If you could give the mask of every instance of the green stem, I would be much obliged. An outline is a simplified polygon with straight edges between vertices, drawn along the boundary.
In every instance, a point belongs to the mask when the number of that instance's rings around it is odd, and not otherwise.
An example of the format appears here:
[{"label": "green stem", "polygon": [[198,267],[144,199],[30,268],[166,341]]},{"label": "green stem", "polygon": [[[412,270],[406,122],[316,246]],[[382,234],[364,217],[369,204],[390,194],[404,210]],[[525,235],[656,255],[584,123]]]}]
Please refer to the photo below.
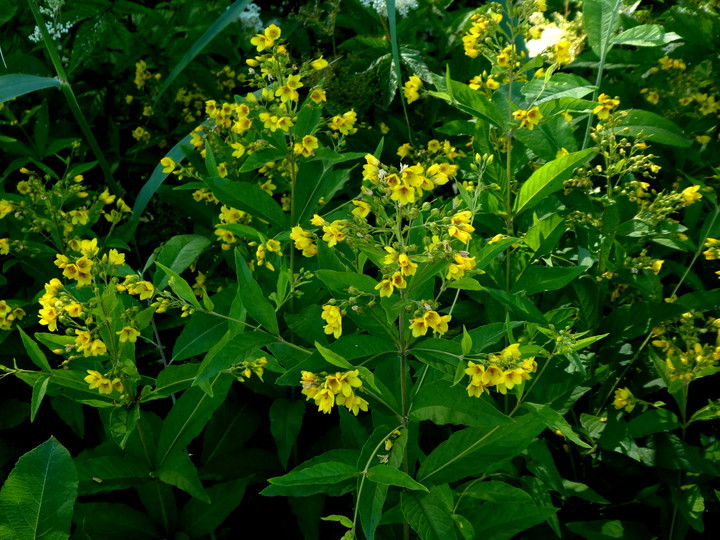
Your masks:
[{"label": "green stem", "polygon": [[122,191],[119,185],[115,180],[103,153],[79,105],[69,82],[56,46],[50,35],[34,0],[27,1],[43,37],[43,42],[60,81],[60,88],[64,95],[73,114],[98,161],[101,168],[106,182],[115,195],[120,196]]}]

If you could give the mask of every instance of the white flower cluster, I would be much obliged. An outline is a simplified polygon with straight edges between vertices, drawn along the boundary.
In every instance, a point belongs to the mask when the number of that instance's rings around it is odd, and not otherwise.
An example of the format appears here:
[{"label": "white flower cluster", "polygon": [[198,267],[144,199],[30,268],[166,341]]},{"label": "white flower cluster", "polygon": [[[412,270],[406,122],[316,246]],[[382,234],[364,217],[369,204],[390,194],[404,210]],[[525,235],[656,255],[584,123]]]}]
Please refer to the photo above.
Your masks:
[{"label": "white flower cluster", "polygon": [[[39,12],[47,18],[46,26],[52,39],[58,40],[72,28],[75,24],[70,22],[62,23],[59,20],[60,10],[64,4],[64,0],[46,0],[47,7],[43,6],[39,6]],[[42,34],[39,27],[35,26],[33,33],[29,36],[29,40],[36,43],[42,41]]]},{"label": "white flower cluster", "polygon": [[257,33],[261,32],[264,27],[264,25],[260,17],[260,7],[253,2],[246,6],[245,10],[239,15],[239,20],[243,27],[247,30]]},{"label": "white flower cluster", "polygon": [[[418,5],[418,0],[396,0],[395,4],[397,12],[403,17],[406,17],[411,10],[417,9]],[[361,4],[369,8],[373,9],[379,14],[383,16],[387,16],[386,0],[360,0]]]}]

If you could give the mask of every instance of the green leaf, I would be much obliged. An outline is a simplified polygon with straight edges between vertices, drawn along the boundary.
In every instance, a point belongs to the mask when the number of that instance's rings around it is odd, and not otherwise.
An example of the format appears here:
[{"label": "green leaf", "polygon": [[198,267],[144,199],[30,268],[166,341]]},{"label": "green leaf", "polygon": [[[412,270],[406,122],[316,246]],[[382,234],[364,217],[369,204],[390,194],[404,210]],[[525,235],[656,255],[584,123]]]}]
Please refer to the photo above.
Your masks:
[{"label": "green leaf", "polygon": [[20,540],[38,538],[57,540],[68,538],[73,510],[78,488],[78,481],[76,469],[69,452],[52,436],[50,439],[21,457],[7,478],[0,492],[0,537]]},{"label": "green leaf", "polygon": [[622,4],[622,0],[586,0],[583,4],[583,22],[590,46],[595,53],[603,59],[611,47],[612,35],[618,27],[620,23],[620,7]]},{"label": "green leaf", "polygon": [[442,99],[458,109],[472,116],[480,119],[504,130],[506,121],[494,103],[487,97],[481,93],[472,89],[466,84],[433,74],[432,79],[438,90],[437,92],[429,91],[428,95]]},{"label": "green leaf", "polygon": [[278,450],[278,457],[282,466],[286,468],[292,450],[296,443],[300,431],[305,410],[305,405],[304,401],[296,400],[291,401],[283,398],[276,398],[273,402],[269,410],[270,428]]},{"label": "green leaf", "polygon": [[329,515],[331,516],[322,517],[321,520],[324,521],[329,521],[338,522],[347,528],[353,528],[353,522],[348,517],[340,515]]},{"label": "green leaf", "polygon": [[185,279],[171,269],[156,261],[155,264],[170,278],[168,282],[171,288],[176,295],[198,309],[202,309],[202,308],[195,295],[192,289]]},{"label": "green leaf", "polygon": [[266,220],[278,228],[285,229],[288,221],[288,217],[277,202],[257,185],[246,182],[241,182],[215,177],[202,178],[204,182],[213,193],[223,204],[246,212],[252,215]]},{"label": "green leaf", "polygon": [[461,341],[461,349],[463,356],[469,355],[473,345],[472,338],[463,324],[463,335]]},{"label": "green leaf", "polygon": [[34,340],[27,335],[22,328],[18,327],[19,332],[24,346],[30,358],[33,362],[36,365],[41,369],[47,372],[51,372],[51,367],[45,355]]},{"label": "green leaf", "polygon": [[412,490],[429,492],[426,487],[413,479],[406,473],[387,465],[377,465],[368,469],[367,479],[376,483],[386,485],[396,486]]},{"label": "green leaf", "polygon": [[271,486],[263,490],[262,494],[271,495],[304,496],[319,493],[325,493],[335,485],[355,478],[360,474],[355,465],[337,461],[327,461],[318,463],[302,469],[297,468],[286,475],[269,479]]},{"label": "green leaf", "polygon": [[454,280],[447,282],[447,288],[450,289],[468,290],[479,291],[483,290],[483,288],[477,280],[473,278],[459,278],[461,279]]},{"label": "green leaf", "polygon": [[564,437],[581,447],[589,449],[591,446],[580,439],[566,420],[556,411],[547,405],[543,405],[526,402],[523,406],[537,415],[545,424],[549,428],[560,431]]},{"label": "green leaf", "polygon": [[335,366],[343,369],[350,370],[354,369],[354,366],[338,354],[323,346],[317,342],[315,342],[315,346],[320,353],[327,362]]},{"label": "green leaf", "polygon": [[572,522],[567,523],[567,528],[584,539],[591,540],[635,539],[649,538],[653,536],[649,530],[643,525],[639,523],[615,520],[596,520],[598,521]]},{"label": "green leaf", "polygon": [[491,402],[483,398],[469,397],[465,389],[458,386],[451,386],[449,382],[441,380],[437,380],[423,385],[413,401],[410,416],[414,421],[429,420],[438,425],[449,424],[487,429],[511,422],[510,418],[497,410]]},{"label": "green leaf", "polygon": [[645,110],[633,109],[627,111],[626,115],[617,115],[617,122],[612,129],[607,128],[601,133],[615,133],[625,136],[636,137],[640,136],[649,141],[684,148],[691,146],[692,142],[674,122],[660,115]]},{"label": "green leaf", "polygon": [[342,272],[331,270],[326,270],[322,269],[315,272],[315,275],[330,289],[336,292],[345,293],[347,288],[354,287],[364,292],[372,294],[376,293],[375,287],[378,282],[369,276],[352,272]]},{"label": "green leaf", "polygon": [[514,212],[518,215],[535,206],[552,194],[562,189],[564,181],[569,179],[577,168],[591,159],[595,152],[592,148],[582,151],[571,153],[547,163],[535,171],[522,185],[515,201]]},{"label": "green leaf", "polygon": [[238,295],[250,316],[254,319],[269,332],[274,335],[279,335],[279,328],[275,310],[258,284],[253,277],[246,262],[237,248],[235,251],[235,257],[238,285]]},{"label": "green leaf", "polygon": [[[178,274],[180,274],[193,264],[211,242],[209,238],[198,235],[179,235],[173,237],[163,245],[158,254],[156,259],[156,263],[160,263],[169,268]],[[161,275],[156,273],[154,281],[156,288],[162,290],[166,286],[169,279],[168,275]]]},{"label": "green leaf", "polygon": [[411,492],[404,493],[401,502],[401,506],[403,515],[414,531],[424,540],[448,540],[457,538],[455,524],[450,510],[437,492],[435,490],[426,494],[419,494]]},{"label": "green leaf", "polygon": [[528,295],[557,290],[565,286],[586,272],[587,268],[582,266],[568,267],[552,267],[536,265],[528,265],[512,287],[512,293],[515,294],[523,293]]},{"label": "green leaf", "polygon": [[244,332],[231,337],[227,340],[219,350],[213,350],[206,355],[197,371],[193,386],[197,386],[214,378],[220,372],[229,368],[235,364],[253,359],[257,354],[261,347],[274,342],[275,338],[264,332],[256,332]]},{"label": "green leaf", "polygon": [[232,377],[220,374],[212,381],[213,391],[212,397],[199,388],[191,388],[185,391],[176,402],[163,423],[159,436],[156,458],[157,467],[161,468],[165,461],[173,453],[183,450],[194,439],[199,435],[216,410],[223,402],[233,380]]},{"label": "green leaf", "polygon": [[206,503],[196,499],[191,499],[183,508],[180,518],[180,528],[192,538],[198,538],[213,534],[223,522],[239,505],[243,498],[249,477],[232,481],[215,484],[205,490],[210,499],[211,503]]},{"label": "green leaf", "polygon": [[188,453],[183,449],[178,448],[171,452],[169,456],[163,460],[162,464],[154,474],[160,480],[165,483],[176,487],[186,492],[196,499],[209,504],[211,501],[198,477],[198,472],[195,466],[190,460]]},{"label": "green leaf", "polygon": [[434,449],[422,464],[417,476],[419,481],[425,484],[427,480],[436,484],[454,481],[467,477],[481,475],[493,470],[522,451],[546,427],[535,414],[527,414],[512,421],[490,428],[469,428],[455,432],[449,438]]},{"label": "green leaf", "polygon": [[532,497],[525,491],[500,481],[490,480],[491,481],[475,482],[471,483],[466,489],[461,490],[464,497],[470,497],[477,500],[500,504],[527,504],[532,505]]},{"label": "green leaf", "polygon": [[628,430],[631,437],[638,438],[657,433],[669,432],[681,427],[677,417],[674,413],[665,409],[651,409],[632,419],[628,425]]},{"label": "green leaf", "polygon": [[505,291],[494,289],[486,289],[486,292],[493,298],[508,308],[511,314],[524,320],[535,322],[544,325],[548,324],[544,316],[535,305],[535,304],[525,297],[517,296]]},{"label": "green leaf", "polygon": [[661,46],[676,40],[681,39],[680,36],[674,33],[665,33],[663,26],[652,24],[646,24],[634,27],[624,31],[612,39],[612,44],[617,44],[634,46],[639,47],[656,47]]},{"label": "green leaf", "polygon": [[40,405],[46,393],[48,384],[50,379],[50,375],[40,377],[36,380],[33,386],[30,410],[30,418],[31,424],[34,420]]},{"label": "green leaf", "polygon": [[[132,211],[131,223],[137,225],[143,212],[150,200],[162,184],[172,173],[164,173],[162,169],[166,168],[158,162],[153,172],[141,189],[136,198]],[[170,158],[177,163],[180,163],[185,157],[182,147],[189,145],[192,138],[190,133],[174,145],[175,146],[164,156]]]},{"label": "green leaf", "polygon": [[539,507],[531,503],[506,503],[500,504],[487,502],[473,507],[474,511],[469,515],[469,519],[473,526],[475,537],[490,540],[508,540],[516,537],[522,532],[545,521],[558,510],[554,507]]},{"label": "green leaf", "polygon": [[146,514],[123,504],[101,503],[77,503],[73,519],[76,525],[75,536],[86,535],[85,538],[103,538],[109,540],[126,540],[130,537],[134,540],[154,540],[162,537],[153,520]]},{"label": "green leaf", "polygon": [[226,9],[218,18],[190,48],[170,73],[155,98],[155,104],[178,76],[197,55],[229,25],[237,21],[239,17],[251,0],[237,0]]},{"label": "green leaf", "polygon": [[121,449],[124,449],[129,438],[136,428],[141,415],[141,410],[139,406],[133,406],[132,408],[124,407],[114,407],[110,412],[110,416],[108,424],[108,430],[113,439]]},{"label": "green leaf", "polygon": [[56,78],[40,77],[41,76],[18,74],[0,75],[0,103],[5,102],[17,97],[46,88],[59,88],[61,84],[60,80]]}]

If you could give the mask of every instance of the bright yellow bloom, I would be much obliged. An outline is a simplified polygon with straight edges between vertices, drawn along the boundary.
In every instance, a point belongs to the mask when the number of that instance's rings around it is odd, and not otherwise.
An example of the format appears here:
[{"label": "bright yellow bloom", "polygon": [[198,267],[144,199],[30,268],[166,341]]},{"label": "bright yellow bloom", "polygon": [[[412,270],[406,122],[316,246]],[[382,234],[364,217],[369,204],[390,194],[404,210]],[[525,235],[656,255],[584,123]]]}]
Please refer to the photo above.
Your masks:
[{"label": "bright yellow bloom", "polygon": [[419,90],[422,86],[422,82],[420,78],[414,73],[405,84],[403,88],[404,94],[407,100],[408,104],[413,102],[420,98]]},{"label": "bright yellow bloom", "polygon": [[352,214],[357,216],[361,218],[366,218],[369,214],[371,210],[370,206],[367,202],[355,200],[352,200],[351,203],[357,207],[351,211]]},{"label": "bright yellow bloom", "polygon": [[127,326],[126,325],[123,329],[115,333],[119,336],[119,341],[122,343],[126,342],[135,343],[137,339],[140,334],[135,328]]},{"label": "bright yellow bloom", "polygon": [[619,99],[609,98],[606,94],[602,93],[598,98],[598,106],[593,109],[593,114],[596,114],[601,121],[607,119],[611,111],[617,107],[620,103]]},{"label": "bright yellow bloom", "polygon": [[172,173],[176,167],[176,163],[175,162],[172,158],[168,157],[165,157],[161,159],[160,164],[164,167],[162,170],[163,173]]},{"label": "bright yellow bloom", "polygon": [[621,409],[625,408],[626,412],[631,412],[634,408],[636,403],[635,398],[630,390],[626,387],[621,389],[617,389],[615,392],[614,402],[613,404],[616,409]]},{"label": "bright yellow bloom", "polygon": [[312,101],[317,104],[327,101],[327,97],[324,89],[320,87],[316,87],[311,91],[309,96]]},{"label": "bright yellow bloom", "polygon": [[349,135],[354,133],[358,130],[354,126],[357,119],[357,115],[353,109],[341,115],[334,116],[329,124],[328,124],[331,129],[339,131],[342,135]]},{"label": "bright yellow bloom", "polygon": [[520,120],[520,128],[526,128],[529,130],[533,130],[534,127],[538,125],[540,120],[543,116],[538,107],[534,107],[529,110],[519,110],[514,112],[513,115],[514,119]]},{"label": "bright yellow bloom", "polygon": [[315,60],[310,63],[311,67],[316,70],[321,70],[325,68],[329,65],[328,61],[324,59],[322,55],[317,59]]},{"label": "bright yellow bloom", "polygon": [[324,305],[322,308],[324,312],[320,315],[327,323],[324,327],[324,332],[329,335],[332,334],[336,339],[339,338],[342,333],[342,317],[339,308],[333,305]]},{"label": "bright yellow bloom", "polygon": [[346,222],[343,220],[336,220],[331,223],[323,226],[323,233],[324,231],[323,240],[327,243],[328,247],[332,247],[345,239],[346,235],[344,231]]},{"label": "bright yellow bloom", "polygon": [[701,186],[697,185],[694,185],[684,189],[680,194],[683,200],[683,206],[688,206],[698,201],[702,198],[702,194],[698,192]]},{"label": "bright yellow bloom", "polygon": [[295,155],[301,155],[305,157],[309,157],[313,155],[313,151],[318,148],[319,144],[317,138],[311,135],[305,135],[300,142],[294,144],[293,151]]},{"label": "bright yellow bloom", "polygon": [[299,226],[294,226],[291,231],[290,237],[295,243],[295,248],[301,251],[304,257],[311,257],[317,254],[317,246],[314,244],[312,234],[304,230]]},{"label": "bright yellow bloom", "polygon": [[407,254],[403,253],[398,256],[398,263],[403,276],[411,276],[415,274],[419,265],[411,261],[410,257]]}]

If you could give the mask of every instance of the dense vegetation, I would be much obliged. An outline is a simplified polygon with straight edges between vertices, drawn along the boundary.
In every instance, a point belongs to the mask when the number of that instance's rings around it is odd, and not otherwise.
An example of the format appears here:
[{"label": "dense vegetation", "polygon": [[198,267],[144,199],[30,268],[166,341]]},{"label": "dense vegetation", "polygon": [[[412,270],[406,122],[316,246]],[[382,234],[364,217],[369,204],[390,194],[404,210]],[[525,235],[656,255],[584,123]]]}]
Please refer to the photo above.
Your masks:
[{"label": "dense vegetation", "polygon": [[236,538],[258,521],[270,538],[689,538],[717,534],[720,521],[717,375],[720,358],[720,229],[718,201],[720,22],[717,1],[652,2],[531,0],[475,3],[446,0],[310,0],[262,9],[248,0],[200,2],[172,0],[150,7],[137,0],[0,0],[0,409],[0,472],[0,538]]}]

